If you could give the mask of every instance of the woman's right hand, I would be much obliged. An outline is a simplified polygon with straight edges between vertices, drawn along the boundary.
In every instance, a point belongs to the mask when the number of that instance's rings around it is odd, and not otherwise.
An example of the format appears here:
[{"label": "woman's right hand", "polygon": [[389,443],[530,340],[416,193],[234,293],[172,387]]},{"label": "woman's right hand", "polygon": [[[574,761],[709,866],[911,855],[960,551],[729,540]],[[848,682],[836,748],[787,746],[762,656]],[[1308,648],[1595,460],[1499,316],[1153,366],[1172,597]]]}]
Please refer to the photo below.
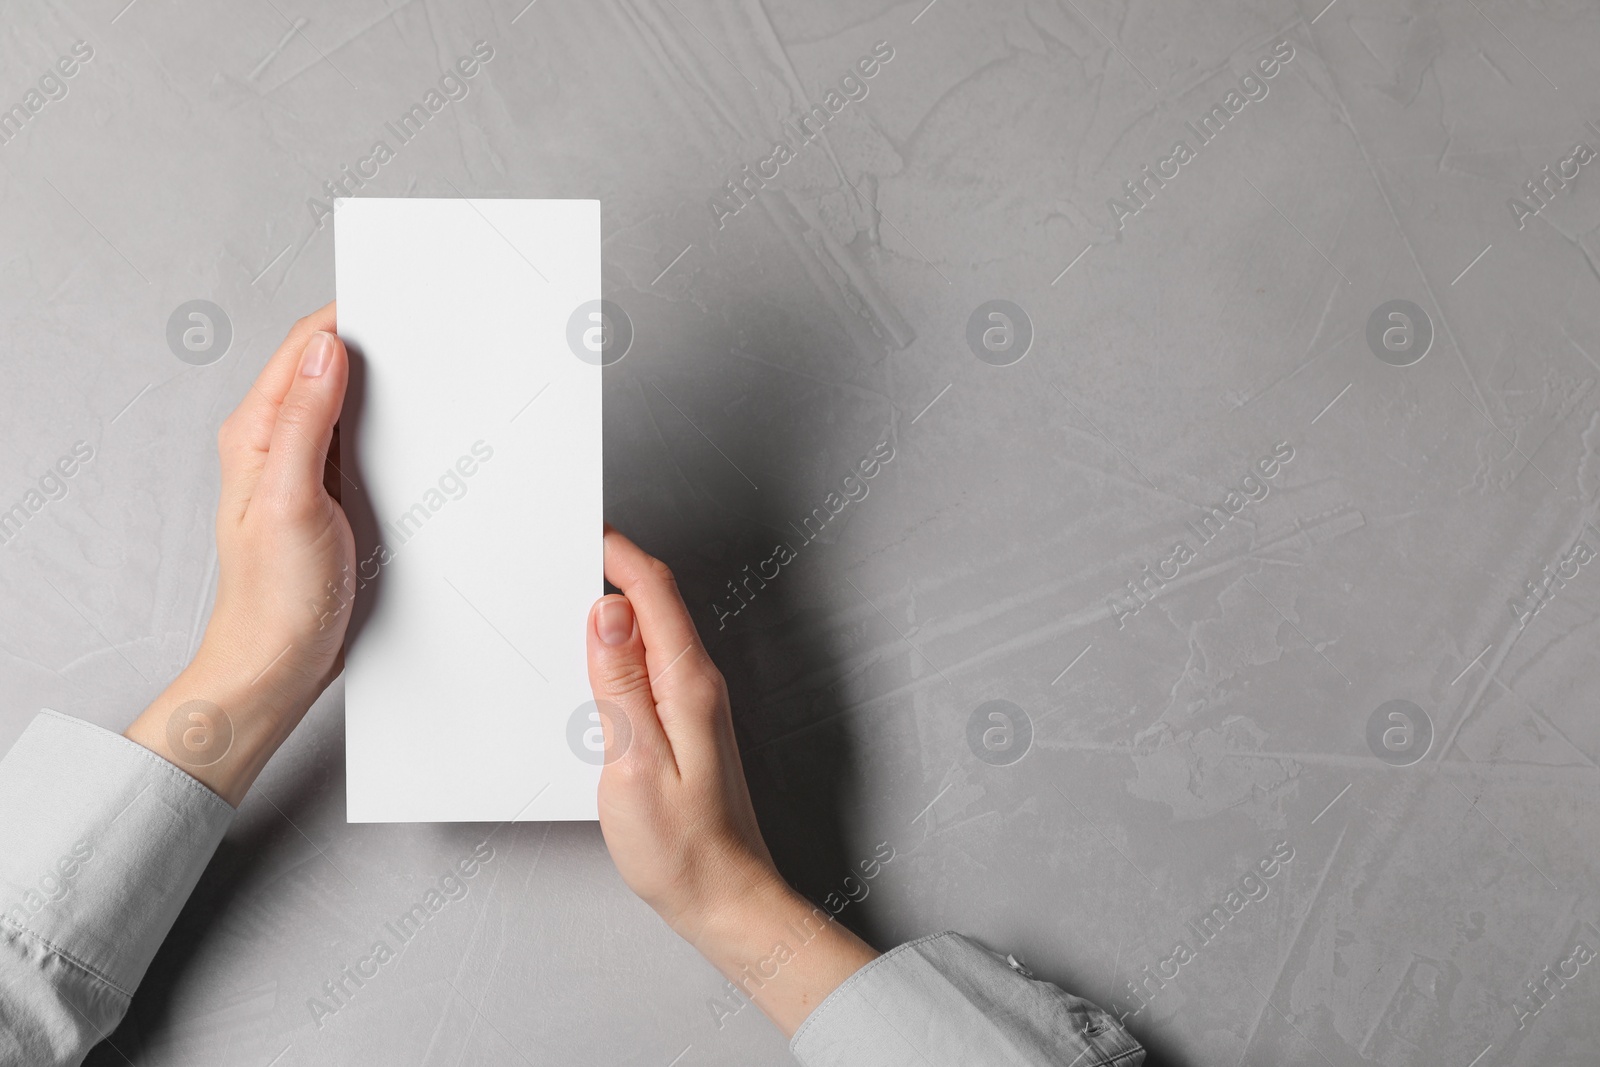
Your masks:
[{"label": "woman's right hand", "polygon": [[743,774],[725,682],[702,645],[669,568],[608,526],[604,538],[605,575],[622,594],[604,597],[592,608],[588,629],[588,672],[606,735],[606,759],[599,788],[599,816],[607,846],[626,884],[760,1007],[789,1036],[824,997],[878,953],[790,888],[778,872],[760,833]]},{"label": "woman's right hand", "polygon": [[624,593],[601,598],[592,609],[588,643],[590,679],[606,733],[606,760],[599,789],[600,822],[609,848],[626,884],[680,933],[692,932],[705,915],[749,894],[768,892],[781,881],[759,831],[740,764],[725,682],[702,645],[668,568],[609,527],[604,538],[605,577]]}]

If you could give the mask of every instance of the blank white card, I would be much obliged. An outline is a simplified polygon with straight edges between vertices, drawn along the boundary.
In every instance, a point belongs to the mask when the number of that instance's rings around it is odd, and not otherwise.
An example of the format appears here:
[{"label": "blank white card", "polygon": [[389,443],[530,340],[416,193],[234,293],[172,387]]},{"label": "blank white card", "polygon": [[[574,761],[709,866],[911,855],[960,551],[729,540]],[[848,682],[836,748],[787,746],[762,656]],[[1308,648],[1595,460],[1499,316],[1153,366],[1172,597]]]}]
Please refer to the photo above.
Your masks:
[{"label": "blank white card", "polygon": [[353,352],[352,386],[341,429],[345,506],[356,535],[355,607],[345,669],[348,819],[352,822],[409,822],[594,820],[600,756],[585,666],[585,627],[589,608],[602,591],[602,440],[600,368],[581,342],[602,298],[598,201],[483,199],[340,199],[335,212],[338,330]]}]

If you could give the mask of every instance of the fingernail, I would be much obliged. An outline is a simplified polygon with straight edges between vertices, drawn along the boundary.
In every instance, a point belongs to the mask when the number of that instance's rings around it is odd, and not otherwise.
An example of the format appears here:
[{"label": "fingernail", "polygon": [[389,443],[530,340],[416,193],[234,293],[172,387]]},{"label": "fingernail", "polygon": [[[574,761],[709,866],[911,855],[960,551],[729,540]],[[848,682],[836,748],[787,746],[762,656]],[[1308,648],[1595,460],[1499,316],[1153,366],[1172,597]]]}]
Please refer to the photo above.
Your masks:
[{"label": "fingernail", "polygon": [[629,640],[634,629],[634,614],[630,604],[623,596],[608,599],[602,603],[597,613],[596,626],[598,634],[603,643],[609,646],[618,646]]},{"label": "fingernail", "polygon": [[302,376],[317,377],[324,373],[331,361],[334,349],[334,339],[332,334],[324,331],[318,331],[312,335],[303,354],[300,370]]}]

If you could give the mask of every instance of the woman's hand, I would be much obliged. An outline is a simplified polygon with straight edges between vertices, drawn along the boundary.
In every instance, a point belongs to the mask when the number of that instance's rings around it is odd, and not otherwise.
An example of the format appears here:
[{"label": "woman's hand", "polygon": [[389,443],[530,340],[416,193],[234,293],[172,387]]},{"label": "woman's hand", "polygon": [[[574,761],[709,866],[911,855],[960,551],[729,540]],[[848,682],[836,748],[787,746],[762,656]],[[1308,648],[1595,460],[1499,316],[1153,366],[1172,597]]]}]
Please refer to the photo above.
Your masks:
[{"label": "woman's hand", "polygon": [[704,649],[668,568],[609,527],[605,534],[605,574],[623,594],[603,597],[591,611],[588,638],[590,680],[606,734],[606,760],[599,789],[599,815],[607,846],[627,885],[749,997],[789,1036],[830,991],[879,954],[792,890],[780,876],[761,837],[743,774],[724,680]]},{"label": "woman's hand", "polygon": [[343,640],[355,588],[353,536],[336,496],[338,473],[328,471],[328,453],[348,383],[348,354],[335,334],[335,306],[331,303],[297,323],[220,431],[221,491],[216,526],[220,576],[214,609],[196,659],[124,734],[177,765],[237,807],[263,765],[341,668]]}]

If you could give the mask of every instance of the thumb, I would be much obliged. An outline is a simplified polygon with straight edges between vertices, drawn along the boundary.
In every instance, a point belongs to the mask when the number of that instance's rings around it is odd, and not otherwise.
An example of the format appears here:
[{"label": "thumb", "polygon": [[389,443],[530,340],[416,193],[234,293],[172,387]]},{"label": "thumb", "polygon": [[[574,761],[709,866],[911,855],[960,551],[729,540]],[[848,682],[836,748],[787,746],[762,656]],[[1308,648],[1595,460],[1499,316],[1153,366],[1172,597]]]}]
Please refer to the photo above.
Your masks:
[{"label": "thumb", "polygon": [[309,335],[291,386],[278,407],[262,481],[276,493],[286,498],[307,498],[321,493],[327,455],[334,427],[342,407],[348,380],[348,358],[343,343],[333,333],[318,331]]},{"label": "thumb", "polygon": [[642,638],[631,603],[622,594],[603,597],[593,606],[587,632],[587,658],[590,683],[605,735],[604,763],[608,767],[630,754],[652,766],[663,755],[670,761],[670,750],[655,706]]}]

